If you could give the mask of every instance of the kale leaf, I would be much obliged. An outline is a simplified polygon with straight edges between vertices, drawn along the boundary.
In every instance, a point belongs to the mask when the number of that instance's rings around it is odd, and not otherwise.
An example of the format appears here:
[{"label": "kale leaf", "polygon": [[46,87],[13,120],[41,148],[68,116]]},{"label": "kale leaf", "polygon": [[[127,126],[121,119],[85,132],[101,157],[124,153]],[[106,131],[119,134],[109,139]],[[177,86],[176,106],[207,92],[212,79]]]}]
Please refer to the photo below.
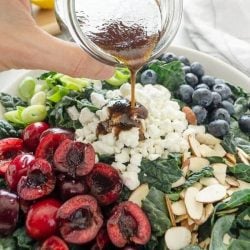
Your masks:
[{"label": "kale leaf", "polygon": [[28,103],[23,101],[21,98],[14,96],[12,96],[6,93],[1,92],[0,95],[0,102],[5,109],[6,112],[14,110],[16,110],[16,108],[17,106],[26,107],[28,106]]},{"label": "kale leaf", "polygon": [[169,193],[171,189],[171,185],[175,182],[182,177],[182,172],[180,168],[179,167],[179,159],[177,158],[161,159],[161,158],[154,161],[151,161],[147,159],[143,159],[141,165],[141,171],[139,174],[139,178],[141,183],[148,183],[150,187],[154,187],[162,191],[162,192]]},{"label": "kale leaf", "polygon": [[20,136],[19,131],[14,128],[10,123],[4,120],[0,120],[0,139],[11,137],[18,137]]},{"label": "kale leaf", "polygon": [[3,250],[15,250],[17,249],[15,240],[11,237],[7,237],[3,238],[0,238],[0,249]]},{"label": "kale leaf", "polygon": [[30,250],[34,244],[34,240],[32,239],[28,236],[24,227],[20,228],[19,228],[14,232],[13,237],[16,239],[18,247],[20,248],[18,249],[24,249],[22,250],[26,249]]},{"label": "kale leaf", "polygon": [[244,163],[240,163],[238,164],[233,167],[228,168],[228,171],[233,174],[236,178],[247,182],[250,182],[250,165],[242,164]]}]

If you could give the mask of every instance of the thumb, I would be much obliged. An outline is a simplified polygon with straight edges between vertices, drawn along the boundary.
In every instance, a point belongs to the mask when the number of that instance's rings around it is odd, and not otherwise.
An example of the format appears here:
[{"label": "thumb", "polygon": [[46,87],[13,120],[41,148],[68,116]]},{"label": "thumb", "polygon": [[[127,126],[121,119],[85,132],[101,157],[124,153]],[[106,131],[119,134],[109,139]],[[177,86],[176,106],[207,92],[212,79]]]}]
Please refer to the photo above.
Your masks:
[{"label": "thumb", "polygon": [[28,64],[28,68],[36,69],[40,69],[54,71],[76,77],[84,77],[94,79],[107,79],[111,77],[114,73],[114,68],[110,66],[101,63],[93,58],[82,49],[73,43],[64,41],[60,39],[56,38],[37,28],[35,33],[32,33],[32,45],[29,54],[30,60],[27,60]]}]

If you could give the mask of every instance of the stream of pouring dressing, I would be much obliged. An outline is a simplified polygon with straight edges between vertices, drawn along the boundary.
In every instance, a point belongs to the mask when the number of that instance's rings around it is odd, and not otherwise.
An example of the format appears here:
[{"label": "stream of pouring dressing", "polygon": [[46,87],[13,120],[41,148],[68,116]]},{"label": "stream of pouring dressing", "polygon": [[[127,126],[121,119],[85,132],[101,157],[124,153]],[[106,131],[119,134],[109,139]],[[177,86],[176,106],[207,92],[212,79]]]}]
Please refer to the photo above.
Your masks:
[{"label": "stream of pouring dressing", "polygon": [[157,0],[85,0],[75,0],[75,7],[76,13],[80,26],[85,34],[99,47],[107,53],[112,55],[121,63],[127,66],[131,72],[131,108],[135,108],[136,103],[135,92],[136,75],[138,70],[146,63],[157,44],[160,38],[160,34],[162,29],[162,22],[161,11]]}]

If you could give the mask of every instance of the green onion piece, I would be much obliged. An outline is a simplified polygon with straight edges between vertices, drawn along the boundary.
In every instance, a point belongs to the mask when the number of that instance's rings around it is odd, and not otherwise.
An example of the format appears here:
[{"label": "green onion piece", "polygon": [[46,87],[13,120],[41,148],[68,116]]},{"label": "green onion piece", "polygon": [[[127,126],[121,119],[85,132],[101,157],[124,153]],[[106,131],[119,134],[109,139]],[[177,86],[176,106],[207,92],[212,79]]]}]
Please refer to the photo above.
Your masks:
[{"label": "green onion piece", "polygon": [[30,124],[36,122],[42,121],[46,119],[47,113],[46,106],[44,105],[32,105],[25,108],[21,114],[21,118],[26,124]]},{"label": "green onion piece", "polygon": [[27,77],[19,84],[18,89],[19,96],[25,101],[26,101],[30,100],[34,93],[36,85],[36,82],[34,78],[30,77]]},{"label": "green onion piece", "polygon": [[32,105],[36,105],[38,104],[42,105],[45,105],[46,101],[46,93],[42,91],[39,92],[35,93],[37,94],[34,94],[30,101],[31,106]]},{"label": "green onion piece", "polygon": [[17,110],[15,110],[4,113],[4,115],[3,115],[6,120],[12,123],[19,125],[25,125],[25,123],[22,119],[21,115],[23,111],[26,108],[22,107],[17,107]]},{"label": "green onion piece", "polygon": [[47,93],[47,99],[55,103],[59,102],[64,96],[68,94],[69,90],[67,89],[63,86],[58,85],[54,87]]},{"label": "green onion piece", "polygon": [[86,79],[82,78],[73,78],[69,76],[65,75],[61,77],[60,80],[65,88],[71,90],[77,91],[81,91],[84,88],[88,87],[90,85],[90,81]]},{"label": "green onion piece", "polygon": [[127,82],[128,82],[129,78],[130,78],[131,74],[128,68],[124,68],[118,67],[120,68],[116,68],[116,70],[114,76],[107,80],[105,81],[109,84],[113,86],[114,86],[118,87]]}]

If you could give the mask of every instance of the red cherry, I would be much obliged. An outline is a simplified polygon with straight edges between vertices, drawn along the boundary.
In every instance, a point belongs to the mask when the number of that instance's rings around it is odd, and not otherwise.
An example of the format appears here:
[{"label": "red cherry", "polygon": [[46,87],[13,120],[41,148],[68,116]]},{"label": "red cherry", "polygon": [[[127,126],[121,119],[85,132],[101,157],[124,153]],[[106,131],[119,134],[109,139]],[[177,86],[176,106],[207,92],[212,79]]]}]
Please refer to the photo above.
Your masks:
[{"label": "red cherry", "polygon": [[20,197],[21,198],[25,200],[33,200],[38,199],[45,196],[49,194],[54,190],[56,181],[55,176],[54,176],[52,167],[49,162],[45,161],[47,160],[37,158],[34,161],[29,167],[27,172],[27,176],[22,176],[18,183],[17,190],[18,193]]},{"label": "red cherry", "polygon": [[56,231],[57,226],[56,223],[56,214],[61,204],[60,202],[54,199],[50,198],[43,200],[36,203],[31,206],[28,212],[26,220],[26,229],[29,236],[34,239],[38,240],[45,239],[53,235]]},{"label": "red cherry", "polygon": [[68,135],[69,140],[70,139],[73,139],[74,137],[74,133],[72,131],[64,129],[58,128],[50,128],[46,130],[41,134],[40,140],[44,137],[50,134],[61,134]]},{"label": "red cherry", "polygon": [[117,171],[111,166],[107,164],[101,163],[99,163],[94,166],[93,170],[87,177],[87,183],[90,189],[91,194],[97,199],[100,204],[105,205],[109,205],[113,203],[118,199],[120,194],[122,190],[122,181]]},{"label": "red cherry", "polygon": [[36,150],[35,154],[36,158],[42,158],[47,160],[51,163],[53,163],[53,157],[56,150],[61,143],[66,139],[73,139],[74,135],[70,132],[65,130],[59,129],[57,129],[61,132],[55,133],[51,132],[52,130],[53,129],[48,129],[41,135],[41,139],[39,144]]},{"label": "red cherry", "polygon": [[22,140],[18,138],[6,138],[0,140],[0,175],[3,176],[4,176],[7,170],[9,164],[14,157],[20,153],[23,149],[23,140]]},{"label": "red cherry", "polygon": [[61,172],[66,173],[70,176],[74,177],[79,176],[83,176],[89,174],[93,168],[95,163],[95,153],[93,148],[91,144],[86,144],[79,142],[67,139],[66,139],[59,145],[55,152],[54,157],[54,164],[57,170]]},{"label": "red cherry", "polygon": [[29,166],[34,163],[35,158],[33,155],[27,154],[23,154],[16,156],[10,163],[6,172],[5,177],[6,181],[8,185],[11,190],[16,191],[17,185],[21,177],[27,175],[27,171]]},{"label": "red cherry", "polygon": [[96,236],[103,224],[103,219],[98,206],[97,202],[94,197],[87,195],[78,195],[65,202],[59,209],[57,213],[57,220],[59,228],[61,235],[66,242],[76,244],[83,244],[92,241]]},{"label": "red cherry", "polygon": [[110,239],[115,246],[120,247],[124,247],[126,244],[133,243],[141,245],[145,245],[150,239],[151,233],[151,228],[150,223],[147,217],[141,208],[136,204],[130,201],[126,201],[119,204],[114,210],[113,215],[109,219],[107,223],[107,229]]},{"label": "red cherry", "polygon": [[69,249],[65,242],[60,238],[56,236],[51,236],[51,237],[45,240],[42,245],[40,250],[69,250]]},{"label": "red cherry", "polygon": [[24,143],[24,144],[27,148],[33,152],[35,152],[36,149],[39,143],[41,134],[46,130],[50,127],[49,126],[47,123],[43,122],[36,122],[27,126],[24,130],[22,136]]}]

